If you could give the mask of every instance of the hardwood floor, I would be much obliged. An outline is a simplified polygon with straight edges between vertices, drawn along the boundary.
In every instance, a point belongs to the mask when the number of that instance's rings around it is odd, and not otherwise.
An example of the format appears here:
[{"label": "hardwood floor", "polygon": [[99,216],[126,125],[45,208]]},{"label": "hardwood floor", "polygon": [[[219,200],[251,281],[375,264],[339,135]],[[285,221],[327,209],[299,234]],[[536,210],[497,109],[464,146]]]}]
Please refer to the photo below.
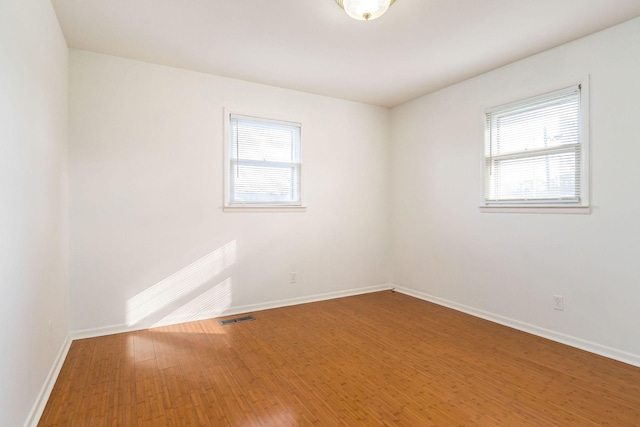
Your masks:
[{"label": "hardwood floor", "polygon": [[40,422],[39,426],[340,426],[462,426],[588,426],[593,425],[640,426],[640,369],[390,291],[376,293],[253,313],[257,320],[220,327],[216,319],[78,341],[74,341]]}]

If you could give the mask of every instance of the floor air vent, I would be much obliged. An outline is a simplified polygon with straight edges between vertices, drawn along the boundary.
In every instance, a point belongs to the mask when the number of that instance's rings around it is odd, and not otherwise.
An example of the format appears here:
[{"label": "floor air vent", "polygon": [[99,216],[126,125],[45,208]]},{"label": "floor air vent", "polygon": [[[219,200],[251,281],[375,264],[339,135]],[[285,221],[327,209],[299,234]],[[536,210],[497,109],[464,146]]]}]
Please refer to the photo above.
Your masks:
[{"label": "floor air vent", "polygon": [[255,320],[255,317],[248,315],[250,316],[246,316],[237,318],[222,320],[219,321],[219,324],[223,326],[237,323],[242,322]]}]

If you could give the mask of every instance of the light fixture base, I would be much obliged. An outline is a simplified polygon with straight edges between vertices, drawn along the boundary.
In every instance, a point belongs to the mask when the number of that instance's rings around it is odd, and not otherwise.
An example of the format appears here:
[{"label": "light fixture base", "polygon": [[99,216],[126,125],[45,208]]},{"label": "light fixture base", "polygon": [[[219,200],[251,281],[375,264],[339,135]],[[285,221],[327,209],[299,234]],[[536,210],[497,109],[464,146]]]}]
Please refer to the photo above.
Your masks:
[{"label": "light fixture base", "polygon": [[[336,0],[336,3],[350,16],[355,19],[367,21],[371,20],[376,19],[381,16],[387,11],[389,7],[395,3],[395,0],[390,0],[388,4],[381,7],[377,9],[372,9],[365,7],[361,10],[359,6],[364,6],[361,4],[353,4],[352,0]],[[350,7],[345,7],[345,1],[348,3],[352,3]],[[363,1],[367,0],[360,0]]]}]

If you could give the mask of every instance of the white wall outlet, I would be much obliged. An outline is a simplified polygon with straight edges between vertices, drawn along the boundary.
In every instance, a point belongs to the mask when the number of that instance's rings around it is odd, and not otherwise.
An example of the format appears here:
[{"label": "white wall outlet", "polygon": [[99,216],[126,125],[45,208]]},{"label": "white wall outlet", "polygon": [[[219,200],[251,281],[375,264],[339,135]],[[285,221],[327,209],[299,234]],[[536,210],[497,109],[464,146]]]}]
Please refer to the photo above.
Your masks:
[{"label": "white wall outlet", "polygon": [[297,283],[297,273],[295,272],[291,272],[290,275],[290,283]]},{"label": "white wall outlet", "polygon": [[562,295],[553,295],[553,308],[556,310],[563,311],[564,309],[564,299]]}]

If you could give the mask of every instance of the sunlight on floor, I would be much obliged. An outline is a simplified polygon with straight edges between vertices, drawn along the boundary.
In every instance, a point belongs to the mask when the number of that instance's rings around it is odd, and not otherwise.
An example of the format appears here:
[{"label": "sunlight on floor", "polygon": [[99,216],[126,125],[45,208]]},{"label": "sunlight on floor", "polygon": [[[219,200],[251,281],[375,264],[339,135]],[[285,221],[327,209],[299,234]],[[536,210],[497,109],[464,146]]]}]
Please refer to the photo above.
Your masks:
[{"label": "sunlight on floor", "polygon": [[158,311],[212,279],[226,268],[235,263],[236,259],[236,241],[234,240],[207,255],[127,300],[126,317],[128,326],[134,325],[150,315]]}]

